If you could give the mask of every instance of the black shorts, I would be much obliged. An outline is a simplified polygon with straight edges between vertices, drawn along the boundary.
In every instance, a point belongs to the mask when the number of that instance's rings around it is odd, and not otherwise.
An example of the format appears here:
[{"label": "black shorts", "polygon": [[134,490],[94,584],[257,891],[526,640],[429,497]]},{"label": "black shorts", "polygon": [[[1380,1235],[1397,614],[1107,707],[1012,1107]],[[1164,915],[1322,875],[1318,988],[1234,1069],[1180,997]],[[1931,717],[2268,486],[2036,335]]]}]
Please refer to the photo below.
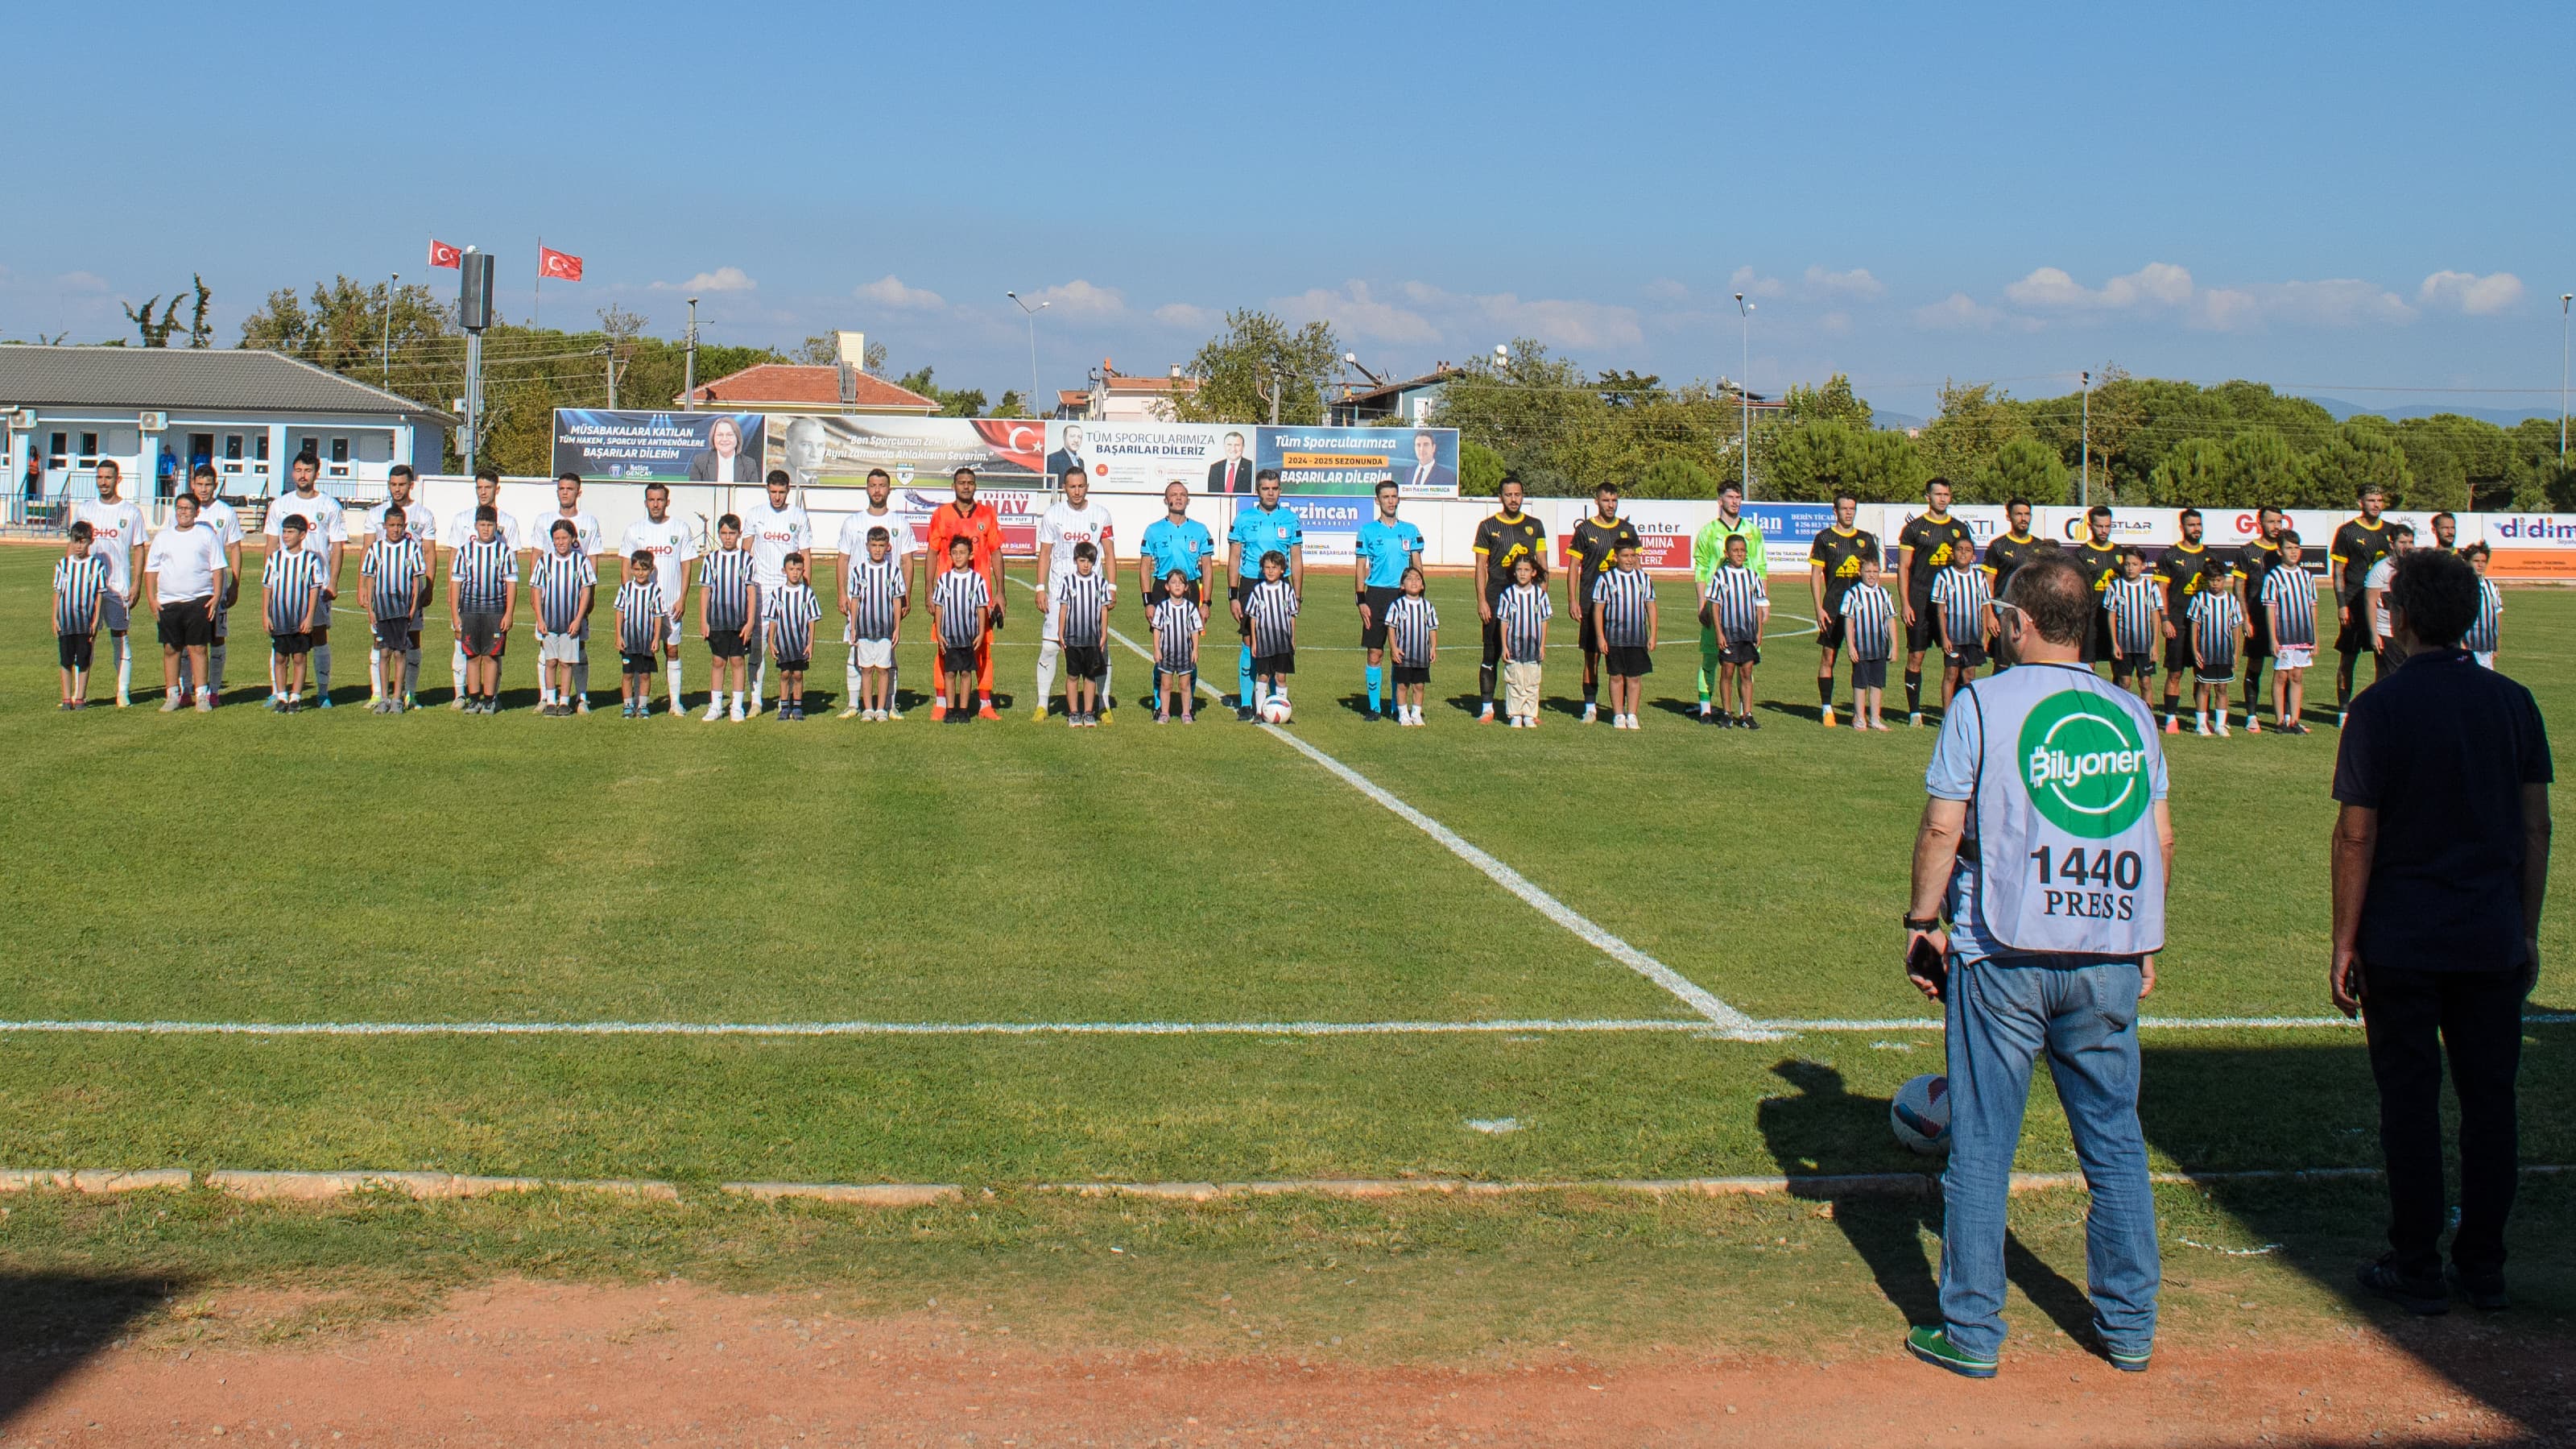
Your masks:
[{"label": "black shorts", "polygon": [[775,665],[782,674],[801,674],[808,671],[811,659],[807,657],[790,658],[780,657]]},{"label": "black shorts", "polygon": [[1757,665],[1762,662],[1758,642],[1729,642],[1722,645],[1719,657],[1721,664],[1739,666]]},{"label": "black shorts", "polygon": [[1105,649],[1096,645],[1067,645],[1063,651],[1068,679],[1099,681],[1107,672],[1107,657]]},{"label": "black shorts", "polygon": [[1869,660],[1853,659],[1852,664],[1852,685],[1855,690],[1870,689],[1883,690],[1886,686],[1888,661],[1884,659]]},{"label": "black shorts", "polygon": [[723,660],[746,658],[750,651],[751,643],[743,638],[738,628],[715,628],[708,633],[707,641],[712,658]]},{"label": "black shorts", "polygon": [[1909,653],[1921,653],[1939,648],[1938,611],[1927,596],[1914,602],[1915,620],[1907,628],[1907,649]]},{"label": "black shorts", "polygon": [[85,671],[90,668],[94,655],[94,636],[82,634],[63,634],[57,636],[59,665],[61,669]]},{"label": "black shorts", "polygon": [[273,655],[281,657],[289,657],[308,654],[312,647],[311,636],[307,633],[299,631],[290,633],[271,633]]},{"label": "black shorts", "polygon": [[2235,682],[2234,657],[2230,655],[2209,659],[2207,668],[2202,668],[2196,663],[2194,667],[2195,679],[2198,684],[2215,686],[2223,690]]},{"label": "black shorts", "polygon": [[2132,677],[2151,678],[2155,672],[2155,660],[2152,650],[2132,653],[2115,653],[2111,660],[2113,679],[2120,680]]},{"label": "black shorts", "polygon": [[1253,671],[1256,677],[1268,675],[1289,675],[1296,672],[1294,650],[1279,654],[1266,656],[1256,656],[1253,661]]},{"label": "black shorts", "polygon": [[2248,662],[2271,657],[2274,652],[2270,623],[2270,610],[2258,601],[2249,601],[2247,608],[2249,630],[2245,652]]},{"label": "black shorts", "polygon": [[952,675],[958,674],[975,675],[979,669],[979,651],[973,646],[943,646],[940,655],[943,671]]},{"label": "black shorts", "polygon": [[1944,662],[1948,666],[1970,671],[1988,663],[1988,655],[1982,643],[1970,643],[1959,648],[1944,651]]},{"label": "black shorts", "polygon": [[1427,685],[1429,681],[1430,670],[1428,666],[1396,665],[1393,670],[1394,683],[1398,686]]},{"label": "black shorts", "polygon": [[1839,650],[1844,646],[1847,636],[1847,621],[1842,617],[1840,606],[1842,601],[1840,597],[1829,595],[1827,599],[1827,617],[1819,622],[1817,630],[1817,640],[1822,648],[1830,651]]},{"label": "black shorts", "polygon": [[1361,648],[1371,650],[1384,650],[1388,638],[1387,613],[1392,603],[1403,596],[1401,588],[1385,588],[1370,586],[1363,591],[1371,622],[1363,627],[1361,634]]},{"label": "black shorts", "polygon": [[1639,677],[1653,672],[1651,650],[1643,646],[1613,646],[1606,647],[1603,653],[1609,674],[1618,677]]},{"label": "black shorts", "polygon": [[410,617],[404,617],[374,620],[373,635],[378,651],[408,652],[412,632]]},{"label": "black shorts", "polygon": [[167,648],[205,647],[212,644],[213,637],[213,620],[207,608],[207,599],[167,602],[160,606],[157,624],[160,643]]},{"label": "black shorts", "polygon": [[2117,658],[2111,635],[2111,623],[2107,612],[2097,612],[2093,617],[2093,622],[2084,639],[2079,654],[2080,661],[2089,665]]},{"label": "black shorts", "polygon": [[470,658],[499,658],[506,652],[507,636],[501,629],[501,616],[496,613],[460,613],[463,647]]},{"label": "black shorts", "polygon": [[650,675],[655,671],[656,657],[651,651],[641,653],[620,653],[622,672],[628,675]]},{"label": "black shorts", "polygon": [[1587,608],[1577,623],[1577,646],[1589,662],[1601,653],[1598,629],[1598,608]]},{"label": "black shorts", "polygon": [[2340,654],[2353,655],[2375,651],[2368,624],[2366,602],[2357,599],[2350,606],[2351,618],[2339,626],[2334,648]]},{"label": "black shorts", "polygon": [[2190,628],[2180,628],[2174,637],[2163,642],[2163,667],[2168,673],[2178,675],[2194,666],[2195,655]]}]

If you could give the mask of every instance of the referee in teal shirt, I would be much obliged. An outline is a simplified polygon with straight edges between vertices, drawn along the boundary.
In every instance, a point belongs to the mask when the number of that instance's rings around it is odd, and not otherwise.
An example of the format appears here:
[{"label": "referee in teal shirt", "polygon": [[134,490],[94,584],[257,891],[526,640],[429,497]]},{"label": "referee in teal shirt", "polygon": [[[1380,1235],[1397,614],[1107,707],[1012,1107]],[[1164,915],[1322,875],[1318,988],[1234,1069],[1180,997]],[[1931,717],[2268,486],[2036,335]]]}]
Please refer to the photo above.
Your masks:
[{"label": "referee in teal shirt", "polygon": [[1425,540],[1418,527],[1397,517],[1401,489],[1395,478],[1382,479],[1375,487],[1376,516],[1361,526],[1355,540],[1353,583],[1362,626],[1362,646],[1366,654],[1367,709],[1363,719],[1373,722],[1383,718],[1383,658],[1388,638],[1387,609],[1401,595],[1403,575],[1418,564]]}]

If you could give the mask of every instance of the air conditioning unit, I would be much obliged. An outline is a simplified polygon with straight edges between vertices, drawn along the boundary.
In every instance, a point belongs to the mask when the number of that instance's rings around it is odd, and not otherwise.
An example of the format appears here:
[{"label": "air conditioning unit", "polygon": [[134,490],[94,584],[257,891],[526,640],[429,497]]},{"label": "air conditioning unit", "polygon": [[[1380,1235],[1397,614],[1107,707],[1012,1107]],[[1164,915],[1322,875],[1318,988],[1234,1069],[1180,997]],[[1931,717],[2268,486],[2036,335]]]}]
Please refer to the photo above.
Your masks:
[{"label": "air conditioning unit", "polygon": [[39,418],[35,409],[23,408],[11,413],[10,424],[16,431],[32,431],[38,426]]},{"label": "air conditioning unit", "polygon": [[141,431],[150,433],[167,431],[169,424],[169,415],[166,411],[156,410],[147,410],[139,413],[139,423]]}]

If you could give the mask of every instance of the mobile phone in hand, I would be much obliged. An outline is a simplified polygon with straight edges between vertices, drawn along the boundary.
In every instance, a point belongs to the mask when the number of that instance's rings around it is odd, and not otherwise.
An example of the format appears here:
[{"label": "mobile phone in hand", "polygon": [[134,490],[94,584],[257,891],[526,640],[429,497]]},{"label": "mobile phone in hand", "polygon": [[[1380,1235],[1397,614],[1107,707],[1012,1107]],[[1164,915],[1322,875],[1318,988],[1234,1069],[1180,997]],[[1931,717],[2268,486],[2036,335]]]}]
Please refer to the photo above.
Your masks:
[{"label": "mobile phone in hand", "polygon": [[1908,954],[1907,967],[1909,975],[1932,982],[1936,999],[1946,999],[1947,979],[1946,956],[1933,945],[1930,937],[1918,935],[1914,938]]}]

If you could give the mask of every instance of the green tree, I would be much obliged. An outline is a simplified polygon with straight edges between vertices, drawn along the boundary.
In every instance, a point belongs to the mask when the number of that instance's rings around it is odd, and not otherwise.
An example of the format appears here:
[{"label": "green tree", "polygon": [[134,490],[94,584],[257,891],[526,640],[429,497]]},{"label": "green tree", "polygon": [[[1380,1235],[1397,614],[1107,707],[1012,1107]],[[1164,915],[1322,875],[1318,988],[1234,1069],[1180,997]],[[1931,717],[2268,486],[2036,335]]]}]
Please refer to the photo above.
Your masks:
[{"label": "green tree", "polygon": [[1829,501],[1838,490],[1847,488],[1865,502],[1894,502],[1918,497],[1931,472],[1914,440],[1892,430],[1854,429],[1838,419],[1824,418],[1781,430],[1771,446],[1771,464],[1764,478],[1766,495],[1790,500]]},{"label": "green tree", "polygon": [[1934,475],[1949,478],[1960,487],[1987,470],[2005,444],[2034,434],[2025,410],[1988,384],[1961,385],[1950,382],[1941,389],[1939,414],[1923,429],[1918,443]]},{"label": "green tree", "polygon": [[2257,425],[2237,432],[2226,440],[2223,501],[2238,507],[2291,507],[2297,491],[2297,457],[2279,432],[2269,425]]},{"label": "green tree", "polygon": [[2376,487],[2393,499],[2403,498],[2414,481],[2403,452],[2382,420],[2376,428],[2356,420],[2345,424],[2324,444],[2301,458],[2294,477],[2297,506],[2334,510],[2351,506],[2366,488]]},{"label": "green tree", "polygon": [[1790,425],[1820,420],[1836,421],[1857,432],[1872,429],[1873,411],[1871,406],[1856,395],[1847,375],[1837,372],[1820,389],[1792,383],[1784,397],[1784,411]]},{"label": "green tree", "polygon": [[1682,454],[1667,454],[1640,470],[1629,480],[1627,496],[1649,499],[1708,499],[1717,496],[1720,481],[1696,461]]},{"label": "green tree", "polygon": [[2070,471],[2054,450],[2035,436],[2024,435],[2012,438],[1997,449],[1990,462],[1963,482],[1954,479],[1954,489],[1960,502],[1995,504],[2020,496],[2036,503],[2063,503],[2068,499]]},{"label": "green tree", "polygon": [[[382,369],[388,345],[395,355],[455,354],[456,380],[461,385],[462,334],[453,327],[452,308],[436,299],[426,285],[410,284],[390,289],[385,282],[362,283],[342,275],[328,285],[315,284],[308,298],[300,298],[292,288],[275,290],[242,324],[240,346],[278,350],[348,376],[363,378]],[[487,371],[495,335],[505,329],[486,333]]]},{"label": "green tree", "polygon": [[139,311],[130,303],[121,304],[129,321],[136,325],[144,348],[167,348],[169,336],[176,328],[176,314],[181,298],[174,294],[158,319],[154,318],[154,307],[161,300],[158,293],[144,302]]},{"label": "green tree", "polygon": [[937,415],[944,417],[977,417],[986,415],[986,395],[979,389],[946,389],[935,383],[933,367],[926,365],[897,379],[897,385],[936,402],[939,406]]},{"label": "green tree", "polygon": [[2154,505],[2169,507],[2211,507],[2226,502],[2229,479],[2228,455],[2225,446],[2210,438],[2187,438],[2176,444],[2150,476],[2148,498]]},{"label": "green tree", "polygon": [[1459,488],[1463,496],[1491,497],[1498,494],[1500,481],[1507,470],[1502,455],[1481,442],[1462,440],[1460,446],[1459,473]]},{"label": "green tree", "polygon": [[1176,420],[1194,422],[1267,422],[1275,418],[1285,424],[1314,425],[1323,418],[1325,386],[1340,370],[1341,345],[1327,322],[1315,321],[1293,328],[1268,312],[1238,308],[1225,314],[1225,330],[1202,345],[1186,371],[1200,383],[1194,392],[1174,391],[1172,401]]}]

